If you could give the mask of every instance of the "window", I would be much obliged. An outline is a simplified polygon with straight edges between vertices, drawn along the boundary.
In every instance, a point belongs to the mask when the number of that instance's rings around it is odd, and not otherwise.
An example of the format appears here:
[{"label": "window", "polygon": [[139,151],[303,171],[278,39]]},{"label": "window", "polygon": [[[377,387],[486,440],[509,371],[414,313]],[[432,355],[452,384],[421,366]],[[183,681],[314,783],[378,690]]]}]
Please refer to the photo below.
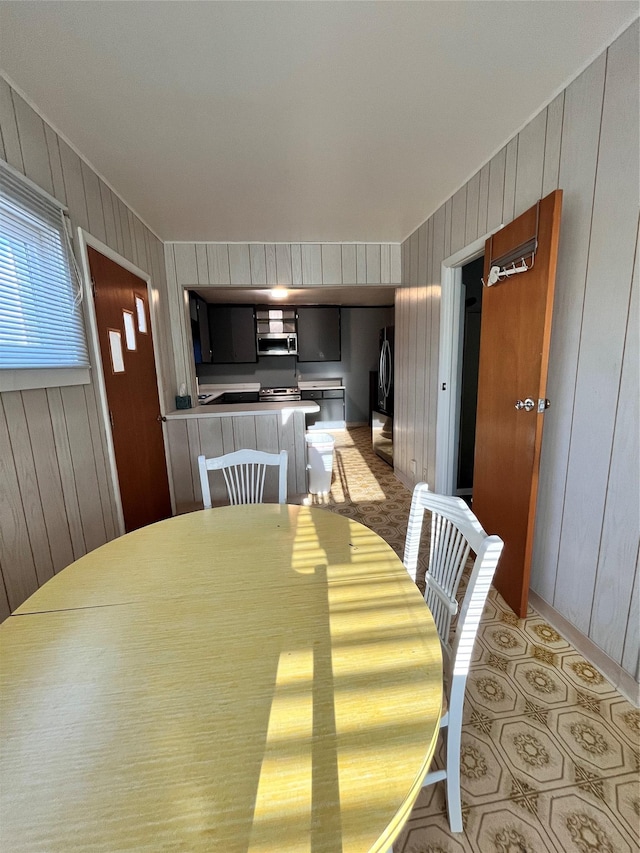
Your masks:
[{"label": "window", "polygon": [[[63,210],[59,204],[2,162],[0,168],[0,390],[87,382],[89,364],[80,299],[80,292],[68,245]],[[66,378],[52,375],[51,371],[70,371]],[[30,371],[38,371],[36,378],[28,375]]]}]

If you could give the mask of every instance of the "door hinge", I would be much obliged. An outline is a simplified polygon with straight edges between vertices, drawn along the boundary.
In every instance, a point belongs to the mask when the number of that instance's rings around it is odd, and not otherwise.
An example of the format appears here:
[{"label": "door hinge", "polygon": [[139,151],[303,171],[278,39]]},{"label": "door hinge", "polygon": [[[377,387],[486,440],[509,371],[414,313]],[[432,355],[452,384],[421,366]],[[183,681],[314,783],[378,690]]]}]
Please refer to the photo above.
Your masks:
[{"label": "door hinge", "polygon": [[96,295],[96,284],[95,280],[93,276],[91,276],[91,286],[93,298],[95,299]]},{"label": "door hinge", "polygon": [[114,421],[113,414],[111,410],[109,410],[109,415],[110,423],[113,430],[114,427]]}]

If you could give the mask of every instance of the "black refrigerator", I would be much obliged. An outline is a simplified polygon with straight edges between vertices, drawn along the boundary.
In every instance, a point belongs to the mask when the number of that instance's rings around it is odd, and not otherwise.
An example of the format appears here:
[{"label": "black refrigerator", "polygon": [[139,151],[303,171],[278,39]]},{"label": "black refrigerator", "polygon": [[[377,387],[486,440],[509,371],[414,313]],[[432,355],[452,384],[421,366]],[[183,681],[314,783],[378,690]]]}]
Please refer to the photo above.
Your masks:
[{"label": "black refrigerator", "polygon": [[377,403],[371,414],[372,434],[372,440],[374,452],[389,464],[393,466],[393,416],[394,394],[394,327],[390,326],[380,329],[379,338],[379,351],[377,393]]}]

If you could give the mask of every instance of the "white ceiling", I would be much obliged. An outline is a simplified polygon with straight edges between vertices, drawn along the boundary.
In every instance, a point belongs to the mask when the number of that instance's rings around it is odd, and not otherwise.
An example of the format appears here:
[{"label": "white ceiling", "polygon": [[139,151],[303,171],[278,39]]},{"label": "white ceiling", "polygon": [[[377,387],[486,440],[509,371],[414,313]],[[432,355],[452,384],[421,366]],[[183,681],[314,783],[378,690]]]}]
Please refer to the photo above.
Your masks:
[{"label": "white ceiling", "polygon": [[399,241],[404,239],[637,15],[638,2],[540,2],[486,2],[479,0],[448,2],[134,2],[20,2],[0,2],[0,63],[6,76],[77,149],[162,239],[194,241]]}]

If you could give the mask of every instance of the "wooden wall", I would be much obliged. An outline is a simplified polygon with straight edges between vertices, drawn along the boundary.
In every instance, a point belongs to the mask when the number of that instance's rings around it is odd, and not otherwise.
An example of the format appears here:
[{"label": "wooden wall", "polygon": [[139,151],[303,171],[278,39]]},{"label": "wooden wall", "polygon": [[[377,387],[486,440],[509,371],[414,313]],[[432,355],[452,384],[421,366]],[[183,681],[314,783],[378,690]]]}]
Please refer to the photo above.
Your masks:
[{"label": "wooden wall", "polygon": [[[0,393],[0,620],[50,577],[80,556],[116,536],[116,516],[112,489],[107,472],[104,436],[99,419],[95,387],[91,384],[61,388],[50,388]],[[77,154],[40,117],[1,77],[0,80],[0,157],[67,206],[74,226],[83,228],[152,276],[153,292],[163,346],[162,363],[165,405],[173,400],[175,380],[166,306],[166,284],[163,245]]]},{"label": "wooden wall", "polygon": [[[232,417],[212,417],[169,419],[167,423],[176,509],[177,514],[202,509],[202,496],[197,458],[202,454],[208,457],[218,456],[241,449],[258,449],[274,453],[284,450],[288,451],[287,491],[290,502],[296,502],[306,491],[306,466],[305,417],[304,412],[288,412]],[[227,497],[222,475],[218,472],[210,474],[210,484],[213,503],[227,503]],[[265,500],[275,502],[278,497],[276,469],[268,472],[265,482]]]},{"label": "wooden wall", "polygon": [[535,593],[626,672],[638,681],[639,616],[638,535],[639,509],[638,314],[638,21],[626,32],[402,244],[403,286],[396,301],[396,465],[402,478],[410,482],[435,478],[435,413],[438,390],[438,324],[441,261],[501,224],[507,223],[553,189],[563,188],[564,198],[548,386],[551,408],[546,412],[531,588]]}]

